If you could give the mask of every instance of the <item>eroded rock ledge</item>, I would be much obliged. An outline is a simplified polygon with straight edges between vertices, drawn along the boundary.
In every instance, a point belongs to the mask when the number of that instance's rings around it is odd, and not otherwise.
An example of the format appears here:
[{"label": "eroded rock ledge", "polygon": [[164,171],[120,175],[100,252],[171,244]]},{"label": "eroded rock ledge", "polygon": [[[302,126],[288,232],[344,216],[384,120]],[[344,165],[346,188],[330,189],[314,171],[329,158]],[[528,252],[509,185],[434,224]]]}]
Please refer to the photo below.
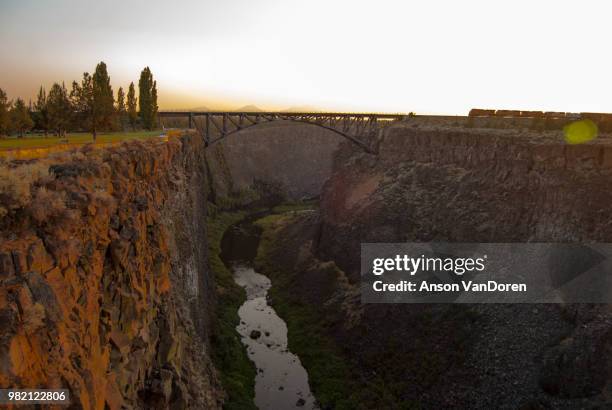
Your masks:
[{"label": "eroded rock ledge", "polygon": [[[11,168],[1,186],[0,255],[0,366],[0,386],[70,388],[73,404],[87,409],[118,408],[219,408],[224,397],[209,355],[207,325],[213,296],[206,266],[205,226],[206,202],[205,167],[202,148],[195,138],[186,136],[166,141],[132,142],[104,149],[83,149],[57,158],[4,166]],[[28,167],[25,172],[18,172],[20,167]]]}]

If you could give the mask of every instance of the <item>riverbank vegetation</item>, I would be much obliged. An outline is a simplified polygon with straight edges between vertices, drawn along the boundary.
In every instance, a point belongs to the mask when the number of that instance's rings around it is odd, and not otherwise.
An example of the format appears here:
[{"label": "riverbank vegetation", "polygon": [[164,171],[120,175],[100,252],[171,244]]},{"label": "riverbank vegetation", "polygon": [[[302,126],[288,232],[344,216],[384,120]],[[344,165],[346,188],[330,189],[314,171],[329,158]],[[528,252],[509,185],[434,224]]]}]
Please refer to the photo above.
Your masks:
[{"label": "riverbank vegetation", "polygon": [[[280,243],[287,239],[282,236],[282,231],[293,223],[305,213],[314,210],[314,204],[301,204],[297,205],[282,205],[275,208],[276,212],[256,221],[255,224],[262,229],[262,233],[255,263],[256,269],[270,278],[273,284],[269,292],[271,304],[281,318],[287,323],[289,350],[298,355],[309,375],[310,387],[322,408],[351,409],[360,408],[350,370],[334,341],[325,334],[324,328],[329,325],[326,319],[321,317],[320,307],[307,303],[301,298],[295,296],[291,290],[295,286],[297,271],[286,268],[285,264],[279,261]],[[335,265],[330,264],[322,268],[329,270],[328,274],[334,276]]]},{"label": "riverbank vegetation", "polygon": [[222,250],[221,245],[224,234],[231,227],[246,219],[268,214],[275,217],[311,209],[314,203],[288,203],[278,204],[276,191],[262,188],[257,183],[253,192],[243,197],[243,201],[249,200],[251,204],[248,210],[234,210],[245,206],[234,202],[233,207],[217,209],[214,204],[209,203],[211,209],[207,218],[209,253],[209,266],[215,278],[217,300],[214,329],[212,338],[215,366],[219,370],[222,383],[227,395],[227,399],[224,405],[224,409],[255,409],[254,398],[255,367],[249,358],[236,330],[239,321],[238,310],[247,298],[244,290],[234,282],[233,274],[221,258]]},{"label": "riverbank vegetation", "polygon": [[[349,301],[360,294],[349,282],[344,272],[331,260],[323,261],[317,257],[315,244],[319,227],[318,216],[305,210],[267,216],[255,222],[262,232],[254,268],[271,279],[272,286],[269,292],[270,304],[287,324],[289,350],[298,355],[309,375],[311,389],[323,408],[348,409],[394,408],[399,409],[418,408],[418,403],[409,392],[415,387],[414,380],[425,386],[434,386],[450,366],[464,361],[466,349],[470,341],[470,329],[475,317],[471,310],[461,307],[441,311],[438,315],[424,310],[406,314],[416,330],[407,339],[402,332],[369,336],[360,317],[360,303],[354,304]],[[431,355],[427,345],[444,333],[439,330],[440,325],[444,326],[447,337],[457,342],[454,350],[441,354]],[[363,344],[362,332],[370,343]],[[464,326],[453,326],[454,323],[469,323]]]},{"label": "riverbank vegetation", "polygon": [[235,328],[239,323],[238,309],[246,299],[245,291],[234,282],[232,273],[221,259],[221,241],[226,230],[244,218],[247,214],[243,211],[229,212],[211,212],[207,220],[209,252],[209,267],[214,274],[217,298],[214,328],[211,340],[213,348],[213,358],[215,362],[215,367],[220,370],[221,381],[227,395],[224,405],[225,410],[256,410],[253,400],[254,396],[255,367],[248,357],[244,347]]}]

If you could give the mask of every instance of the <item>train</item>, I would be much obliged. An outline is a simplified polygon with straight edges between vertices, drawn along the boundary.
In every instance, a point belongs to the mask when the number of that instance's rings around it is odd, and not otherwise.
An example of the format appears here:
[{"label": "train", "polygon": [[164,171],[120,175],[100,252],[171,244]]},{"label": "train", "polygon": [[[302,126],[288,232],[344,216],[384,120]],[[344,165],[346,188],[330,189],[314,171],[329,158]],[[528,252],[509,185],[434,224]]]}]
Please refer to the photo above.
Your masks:
[{"label": "train", "polygon": [[589,119],[599,124],[608,123],[612,123],[612,113],[604,113],[582,112],[578,113],[568,112],[544,111],[505,110],[484,109],[474,108],[470,110],[468,117],[487,117],[510,118],[525,118],[548,119],[563,119],[570,120]]}]

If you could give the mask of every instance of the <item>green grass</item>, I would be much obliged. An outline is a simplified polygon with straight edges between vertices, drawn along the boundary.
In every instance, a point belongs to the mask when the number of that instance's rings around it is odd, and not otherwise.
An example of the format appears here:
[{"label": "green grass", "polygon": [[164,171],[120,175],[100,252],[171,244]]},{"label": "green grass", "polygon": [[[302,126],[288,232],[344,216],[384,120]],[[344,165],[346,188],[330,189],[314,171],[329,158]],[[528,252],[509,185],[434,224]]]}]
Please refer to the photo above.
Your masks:
[{"label": "green grass", "polygon": [[312,210],[316,209],[318,205],[318,201],[305,201],[307,202],[287,203],[275,206],[272,210],[272,214],[279,214],[293,212],[297,212],[307,210]]},{"label": "green grass", "polygon": [[[66,139],[68,144],[80,145],[93,142],[93,137],[91,133],[69,133],[65,138],[61,138],[50,135],[47,138],[42,135],[29,135],[22,138],[12,137],[0,139],[0,150],[15,149],[28,149],[52,147],[59,144],[65,144]],[[101,144],[116,142],[135,139],[144,139],[161,135],[163,131],[158,130],[154,131],[121,132],[103,133],[98,133],[96,143]]]},{"label": "green grass", "polygon": [[222,384],[227,394],[227,399],[224,405],[224,409],[233,410],[245,410],[256,409],[253,401],[254,397],[254,382],[256,374],[255,367],[248,357],[245,349],[235,328],[239,323],[238,309],[246,299],[245,291],[234,282],[232,272],[228,269],[220,258],[221,250],[221,242],[224,232],[232,225],[246,217],[246,212],[224,212],[208,218],[207,222],[209,250],[209,267],[214,274],[217,298],[217,307],[212,341],[213,347],[213,357],[216,367],[219,371]]}]

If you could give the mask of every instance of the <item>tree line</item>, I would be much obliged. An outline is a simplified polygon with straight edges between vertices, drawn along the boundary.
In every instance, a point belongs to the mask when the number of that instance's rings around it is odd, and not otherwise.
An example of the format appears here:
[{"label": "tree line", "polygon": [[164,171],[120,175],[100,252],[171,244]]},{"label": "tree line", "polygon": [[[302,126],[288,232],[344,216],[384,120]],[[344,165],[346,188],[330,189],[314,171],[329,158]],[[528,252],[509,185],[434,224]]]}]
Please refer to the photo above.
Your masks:
[{"label": "tree line", "polygon": [[51,133],[57,136],[64,136],[69,131],[86,131],[92,133],[95,141],[98,132],[132,129],[143,129],[150,130],[156,128],[158,123],[157,84],[148,66],[142,70],[138,84],[138,98],[133,81],[129,85],[127,95],[120,86],[115,98],[105,62],[100,62],[92,75],[85,71],[80,82],[73,81],[69,92],[64,83],[54,83],[48,92],[41,85],[35,102],[27,104],[21,97],[9,102],[6,92],[0,88],[0,135],[8,135],[15,134],[22,138],[30,129],[44,132],[45,136]]}]

